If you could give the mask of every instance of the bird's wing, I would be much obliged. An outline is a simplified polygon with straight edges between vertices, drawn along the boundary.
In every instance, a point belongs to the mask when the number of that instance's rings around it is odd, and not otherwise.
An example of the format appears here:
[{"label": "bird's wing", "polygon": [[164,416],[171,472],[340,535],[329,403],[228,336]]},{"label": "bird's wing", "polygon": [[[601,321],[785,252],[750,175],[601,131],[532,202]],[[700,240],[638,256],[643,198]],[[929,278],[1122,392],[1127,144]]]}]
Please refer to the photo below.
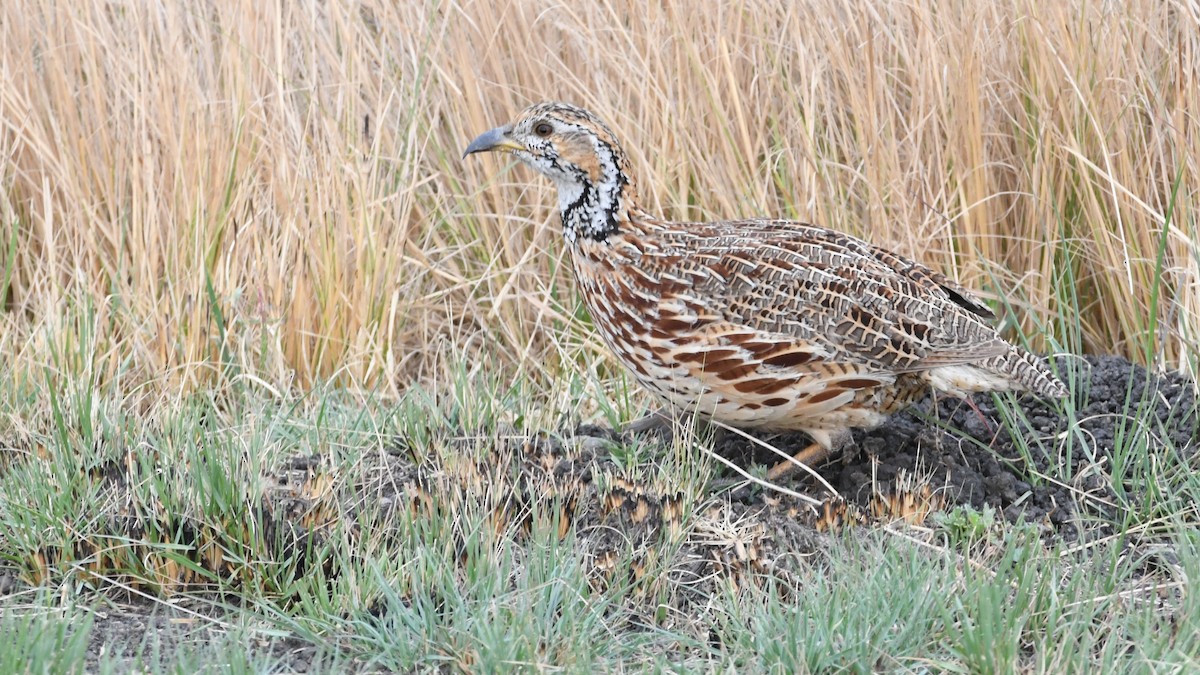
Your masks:
[{"label": "bird's wing", "polygon": [[659,320],[678,330],[693,317],[706,316],[708,325],[717,322],[744,344],[757,345],[780,365],[817,358],[824,363],[841,363],[854,372],[896,373],[917,372],[943,366],[972,363],[1004,353],[1010,348],[985,320],[992,313],[974,297],[933,270],[849,236],[831,230],[787,221],[743,221],[688,225],[655,234],[639,264],[645,275],[662,281]]}]

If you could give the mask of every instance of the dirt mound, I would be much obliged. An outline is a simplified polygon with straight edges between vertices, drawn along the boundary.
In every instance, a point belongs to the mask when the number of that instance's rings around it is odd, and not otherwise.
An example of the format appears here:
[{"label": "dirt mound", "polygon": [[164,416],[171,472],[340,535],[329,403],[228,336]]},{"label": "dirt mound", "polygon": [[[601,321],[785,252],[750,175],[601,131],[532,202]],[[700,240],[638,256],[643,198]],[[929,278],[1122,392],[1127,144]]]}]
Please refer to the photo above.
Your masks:
[{"label": "dirt mound", "polygon": [[[1076,534],[1075,516],[1082,506],[1108,517],[1117,494],[1137,491],[1141,486],[1125,483],[1129,476],[1112,474],[1127,463],[1117,459],[1128,450],[1142,448],[1155,452],[1178,452],[1189,458],[1196,453],[1200,423],[1194,386],[1180,374],[1157,375],[1118,357],[1060,358],[1059,371],[1070,375],[1072,393],[1064,415],[1057,406],[1025,395],[1005,402],[989,396],[975,396],[974,405],[951,398],[925,399],[873,431],[855,432],[855,447],[818,469],[824,478],[849,502],[865,508],[881,496],[896,497],[919,484],[931,486],[942,506],[968,505],[976,509],[992,507],[1008,519],[1045,523],[1059,536],[1071,538]],[[717,444],[717,452],[735,461],[773,464],[778,459],[744,438],[729,435]],[[797,452],[810,442],[802,433],[771,439],[783,451]],[[809,477],[797,487],[812,494],[820,494],[823,486]]]}]

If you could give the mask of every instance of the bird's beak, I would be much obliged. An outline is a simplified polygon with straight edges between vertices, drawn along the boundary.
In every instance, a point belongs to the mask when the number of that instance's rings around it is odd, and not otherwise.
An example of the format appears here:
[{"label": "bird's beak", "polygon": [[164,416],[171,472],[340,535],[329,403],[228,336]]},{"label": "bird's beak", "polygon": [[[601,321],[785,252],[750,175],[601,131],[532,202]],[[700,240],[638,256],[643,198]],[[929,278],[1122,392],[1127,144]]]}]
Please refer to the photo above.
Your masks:
[{"label": "bird's beak", "polygon": [[522,150],[526,148],[507,136],[512,130],[511,125],[492,129],[480,135],[469,144],[464,153],[463,157],[475,153],[501,150],[505,151]]}]

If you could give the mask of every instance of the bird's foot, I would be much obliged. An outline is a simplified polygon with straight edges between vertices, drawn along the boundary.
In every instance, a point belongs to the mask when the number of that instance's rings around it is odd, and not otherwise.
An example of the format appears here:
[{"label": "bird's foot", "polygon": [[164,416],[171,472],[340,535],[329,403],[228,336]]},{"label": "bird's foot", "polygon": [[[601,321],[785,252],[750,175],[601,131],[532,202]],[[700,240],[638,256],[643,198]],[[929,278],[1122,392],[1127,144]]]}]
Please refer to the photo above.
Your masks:
[{"label": "bird's foot", "polygon": [[853,438],[849,431],[845,430],[829,436],[827,442],[821,442],[826,439],[818,439],[794,455],[779,462],[768,471],[767,480],[777,482],[790,476],[798,470],[803,468],[811,472],[815,467],[824,463],[836,454],[840,453],[853,443]]},{"label": "bird's foot", "polygon": [[666,410],[660,408],[624,426],[621,433],[637,434],[649,431],[657,431],[665,427],[670,427],[673,423],[674,419]]},{"label": "bird's foot", "polygon": [[673,437],[675,419],[665,408],[659,408],[640,418],[629,423],[620,430],[620,437],[627,442],[635,436],[650,435],[669,445]]}]

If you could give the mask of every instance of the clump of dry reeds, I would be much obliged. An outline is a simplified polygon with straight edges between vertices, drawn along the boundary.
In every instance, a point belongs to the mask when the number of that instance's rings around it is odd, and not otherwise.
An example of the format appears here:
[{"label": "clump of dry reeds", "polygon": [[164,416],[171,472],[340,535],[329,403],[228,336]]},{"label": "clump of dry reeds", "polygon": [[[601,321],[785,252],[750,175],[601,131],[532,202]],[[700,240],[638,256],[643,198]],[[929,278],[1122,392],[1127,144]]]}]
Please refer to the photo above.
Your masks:
[{"label": "clump of dry reeds", "polygon": [[1184,366],[1200,332],[1200,269],[1195,216],[1200,188],[1200,20],[1193,5],[1179,1],[1083,2],[750,2],[698,12],[677,3],[408,2],[276,3],[9,0],[0,7],[0,347],[5,370],[180,393],[229,373],[276,389],[328,378],[394,392],[467,356],[481,366],[546,381],[569,365],[594,368],[601,348],[584,329],[557,234],[549,185],[495,160],[460,162],[463,143],[536,99],[565,99],[593,109],[619,131],[639,173],[646,207],[673,218],[774,215],[806,219],[868,237],[1011,299],[1024,332],[1043,322],[1066,341],[1078,314],[1077,347]]}]

